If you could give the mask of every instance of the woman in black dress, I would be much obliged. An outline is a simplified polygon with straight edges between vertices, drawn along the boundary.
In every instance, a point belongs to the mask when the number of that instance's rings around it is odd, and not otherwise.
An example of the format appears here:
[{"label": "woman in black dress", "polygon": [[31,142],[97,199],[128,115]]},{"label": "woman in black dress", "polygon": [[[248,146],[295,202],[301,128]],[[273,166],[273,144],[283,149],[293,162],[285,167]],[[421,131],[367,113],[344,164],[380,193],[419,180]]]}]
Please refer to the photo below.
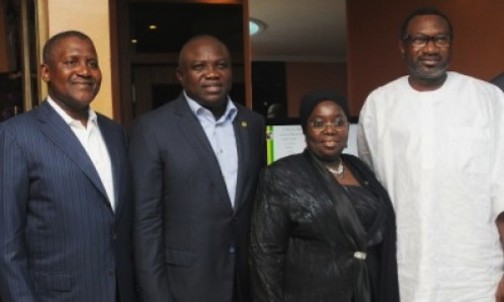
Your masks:
[{"label": "woman in black dress", "polygon": [[254,301],[267,302],[281,301],[318,302],[328,301],[349,302],[399,302],[395,241],[395,222],[394,213],[387,193],[374,176],[373,172],[357,157],[341,153],[347,144],[349,124],[346,102],[342,97],[327,91],[319,91],[306,96],[300,104],[300,118],[307,145],[303,153],[282,158],[265,169],[261,176],[253,211],[251,237],[251,261]]}]

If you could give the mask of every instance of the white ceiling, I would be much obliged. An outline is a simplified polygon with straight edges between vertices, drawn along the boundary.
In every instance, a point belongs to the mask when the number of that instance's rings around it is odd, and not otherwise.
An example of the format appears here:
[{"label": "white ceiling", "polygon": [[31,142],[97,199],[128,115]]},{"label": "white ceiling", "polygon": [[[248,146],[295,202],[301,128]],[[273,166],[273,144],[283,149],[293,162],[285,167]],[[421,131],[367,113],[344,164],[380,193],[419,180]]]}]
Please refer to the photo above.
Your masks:
[{"label": "white ceiling", "polygon": [[262,33],[251,37],[252,53],[252,61],[286,61],[309,62],[345,62],[347,38],[346,27],[346,0],[249,0],[249,7],[250,17],[260,20],[266,24],[266,28]]}]

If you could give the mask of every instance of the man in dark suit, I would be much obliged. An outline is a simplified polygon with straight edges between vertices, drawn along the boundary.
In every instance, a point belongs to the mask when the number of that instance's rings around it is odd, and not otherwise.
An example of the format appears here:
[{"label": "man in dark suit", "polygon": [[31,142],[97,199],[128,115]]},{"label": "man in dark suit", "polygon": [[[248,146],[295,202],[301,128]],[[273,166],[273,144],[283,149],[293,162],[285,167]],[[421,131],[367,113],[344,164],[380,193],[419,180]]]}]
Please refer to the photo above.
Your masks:
[{"label": "man in dark suit", "polygon": [[98,92],[101,84],[101,73],[95,48],[90,38],[81,32],[68,31],[56,35],[47,41],[43,51],[43,63],[41,67],[41,77],[48,85],[48,98],[37,108],[0,124],[0,295],[3,302],[54,301],[89,302],[134,301],[134,292],[131,235],[131,221],[132,215],[129,188],[129,175],[125,132],[120,126],[90,109],[90,104]]},{"label": "man in dark suit", "polygon": [[134,190],[134,227],[135,265],[142,298],[147,302],[160,301],[195,302],[202,301],[249,301],[247,256],[251,206],[256,187],[257,175],[264,161],[265,130],[263,117],[231,101],[228,95],[231,88],[231,61],[228,49],[222,42],[211,36],[197,36],[188,41],[180,51],[177,76],[184,89],[178,98],[138,119],[131,131],[130,158],[133,172]]}]

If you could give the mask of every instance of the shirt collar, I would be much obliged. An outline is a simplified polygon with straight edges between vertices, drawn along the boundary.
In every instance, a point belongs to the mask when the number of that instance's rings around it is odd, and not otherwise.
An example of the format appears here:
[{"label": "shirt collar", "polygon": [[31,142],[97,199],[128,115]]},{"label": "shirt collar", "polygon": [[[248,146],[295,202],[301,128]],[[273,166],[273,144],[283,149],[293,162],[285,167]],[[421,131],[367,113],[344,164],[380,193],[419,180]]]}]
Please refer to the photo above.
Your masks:
[{"label": "shirt collar", "polygon": [[212,119],[213,122],[218,123],[222,123],[226,121],[233,121],[237,114],[237,109],[233,102],[232,102],[228,96],[227,103],[225,111],[223,115],[216,121],[211,111],[201,105],[193,99],[188,96],[184,89],[183,93],[185,97],[192,112],[200,119],[204,118],[205,119]]},{"label": "shirt collar", "polygon": [[[68,115],[50,96],[47,96],[47,101],[49,104],[65,122],[68,125],[82,124],[77,120]],[[92,124],[96,126],[97,126],[97,116],[95,112],[90,108],[89,107],[88,116],[88,124]]]}]

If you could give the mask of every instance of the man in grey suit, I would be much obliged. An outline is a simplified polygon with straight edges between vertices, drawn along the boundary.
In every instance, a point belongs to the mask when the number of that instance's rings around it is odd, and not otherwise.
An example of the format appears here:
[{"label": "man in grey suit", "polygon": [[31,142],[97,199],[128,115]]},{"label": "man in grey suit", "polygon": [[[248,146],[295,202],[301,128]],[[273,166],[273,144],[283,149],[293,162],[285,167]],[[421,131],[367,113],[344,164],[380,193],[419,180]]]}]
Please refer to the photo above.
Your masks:
[{"label": "man in grey suit", "polygon": [[130,158],[133,172],[134,192],[134,242],[136,272],[142,298],[145,302],[162,301],[193,302],[206,301],[250,301],[247,256],[251,206],[256,187],[257,175],[264,162],[265,128],[262,116],[231,101],[228,95],[231,88],[231,59],[227,47],[213,36],[197,36],[188,41],[180,51],[177,76],[184,89],[178,98],[138,119],[131,131]]},{"label": "man in grey suit", "polygon": [[89,302],[134,301],[134,292],[131,235],[132,209],[130,199],[126,136],[121,126],[90,109],[90,104],[98,92],[101,84],[101,73],[95,48],[90,38],[81,32],[69,31],[55,35],[44,45],[41,77],[48,85],[49,96],[39,107],[0,124],[0,295],[3,302],[54,301]]}]

